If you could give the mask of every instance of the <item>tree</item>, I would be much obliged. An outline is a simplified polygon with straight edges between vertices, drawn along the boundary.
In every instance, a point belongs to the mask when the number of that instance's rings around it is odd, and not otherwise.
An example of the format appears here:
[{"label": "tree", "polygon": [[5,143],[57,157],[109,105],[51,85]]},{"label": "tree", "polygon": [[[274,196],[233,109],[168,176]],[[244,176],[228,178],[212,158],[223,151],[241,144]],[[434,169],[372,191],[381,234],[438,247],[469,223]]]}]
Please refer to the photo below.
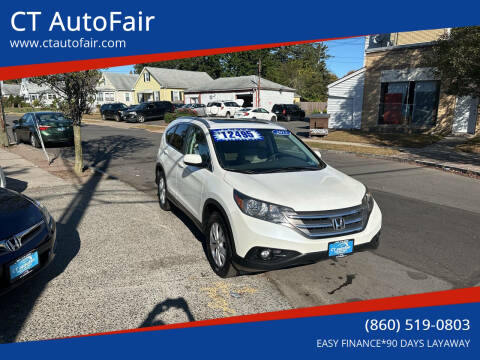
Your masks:
[{"label": "tree", "polygon": [[451,95],[480,97],[480,26],[470,26],[472,27],[455,28],[434,43],[430,54],[426,56],[426,66],[433,67],[445,87],[446,92]]},{"label": "tree", "polygon": [[52,88],[59,96],[59,106],[62,112],[73,121],[75,154],[75,172],[80,173],[83,171],[83,159],[81,137],[81,126],[82,115],[88,112],[96,94],[96,86],[102,74],[97,70],[87,70],[78,72],[58,74],[31,78],[30,81],[39,85],[46,85]]}]

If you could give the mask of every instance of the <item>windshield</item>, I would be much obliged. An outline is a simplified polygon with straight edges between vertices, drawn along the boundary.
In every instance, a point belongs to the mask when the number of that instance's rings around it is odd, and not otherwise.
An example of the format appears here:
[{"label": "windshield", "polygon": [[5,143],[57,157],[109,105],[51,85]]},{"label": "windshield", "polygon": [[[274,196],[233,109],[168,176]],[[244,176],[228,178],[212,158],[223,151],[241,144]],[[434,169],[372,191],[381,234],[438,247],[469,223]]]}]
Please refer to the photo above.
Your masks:
[{"label": "windshield", "polygon": [[262,173],[315,170],[323,169],[325,165],[316,155],[295,136],[289,130],[269,129],[255,129],[234,128],[230,129],[216,129],[210,131],[215,150],[220,164],[225,170],[248,173]]}]

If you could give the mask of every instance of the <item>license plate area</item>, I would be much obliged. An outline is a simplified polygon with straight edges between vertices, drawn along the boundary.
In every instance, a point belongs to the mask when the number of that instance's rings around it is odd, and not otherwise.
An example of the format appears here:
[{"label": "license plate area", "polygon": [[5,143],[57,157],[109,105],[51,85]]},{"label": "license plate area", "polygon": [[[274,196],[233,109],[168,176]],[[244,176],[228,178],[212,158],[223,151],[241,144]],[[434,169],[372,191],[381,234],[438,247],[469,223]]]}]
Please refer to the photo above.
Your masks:
[{"label": "license plate area", "polygon": [[22,278],[31,272],[39,266],[39,257],[37,251],[34,251],[18,259],[9,266],[10,280],[12,282]]},{"label": "license plate area", "polygon": [[354,248],[354,240],[343,240],[339,241],[331,242],[328,245],[328,256],[333,257],[333,256],[337,256],[341,257],[346,255],[352,253]]}]

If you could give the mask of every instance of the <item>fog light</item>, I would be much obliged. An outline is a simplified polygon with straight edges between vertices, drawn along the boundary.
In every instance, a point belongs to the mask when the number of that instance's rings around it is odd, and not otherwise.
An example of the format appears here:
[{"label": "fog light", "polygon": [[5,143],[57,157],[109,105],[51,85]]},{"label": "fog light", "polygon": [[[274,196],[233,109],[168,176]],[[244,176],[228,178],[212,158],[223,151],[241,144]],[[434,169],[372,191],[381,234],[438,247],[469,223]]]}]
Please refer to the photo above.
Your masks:
[{"label": "fog light", "polygon": [[269,259],[272,253],[271,249],[265,249],[260,252],[260,257],[264,260],[265,260]]}]

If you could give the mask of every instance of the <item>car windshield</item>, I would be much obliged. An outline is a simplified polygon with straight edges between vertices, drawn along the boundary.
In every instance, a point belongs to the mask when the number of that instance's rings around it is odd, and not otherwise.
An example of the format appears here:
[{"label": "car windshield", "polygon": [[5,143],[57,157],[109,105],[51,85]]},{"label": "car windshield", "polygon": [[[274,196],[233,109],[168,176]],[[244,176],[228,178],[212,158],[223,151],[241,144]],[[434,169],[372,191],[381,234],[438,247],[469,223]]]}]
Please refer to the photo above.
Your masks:
[{"label": "car windshield", "polygon": [[37,120],[38,118],[39,123],[56,122],[60,122],[71,121],[65,117],[62,113],[42,113],[40,114],[36,114]]},{"label": "car windshield", "polygon": [[289,130],[271,129],[260,129],[232,128],[230,129],[215,129],[210,131],[216,154],[221,166],[226,170],[245,173],[266,173],[296,171],[311,171],[323,169],[326,165],[306,146],[295,136]]}]

